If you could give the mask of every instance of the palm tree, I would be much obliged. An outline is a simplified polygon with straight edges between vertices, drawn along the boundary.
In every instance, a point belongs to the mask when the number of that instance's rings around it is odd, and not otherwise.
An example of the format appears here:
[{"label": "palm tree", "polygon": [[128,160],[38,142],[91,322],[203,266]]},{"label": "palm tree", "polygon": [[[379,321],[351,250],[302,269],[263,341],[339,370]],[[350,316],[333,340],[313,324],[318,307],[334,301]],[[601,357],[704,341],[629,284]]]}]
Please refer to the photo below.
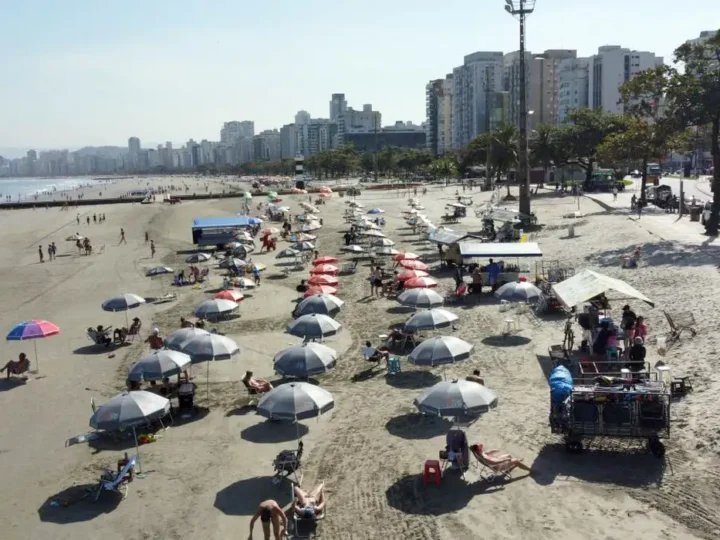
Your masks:
[{"label": "palm tree", "polygon": [[[502,174],[506,174],[512,167],[517,165],[518,161],[517,136],[516,128],[512,125],[508,124],[502,124],[494,130],[490,132],[490,161],[497,175],[497,180],[499,180]],[[506,182],[508,198],[510,196],[510,187],[509,182]]]},{"label": "palm tree", "polygon": [[541,124],[537,129],[529,144],[531,161],[542,166],[544,170],[543,182],[548,184],[550,168],[554,165],[558,166],[559,157],[560,153],[558,145],[559,137],[559,131],[556,127],[545,124]]}]

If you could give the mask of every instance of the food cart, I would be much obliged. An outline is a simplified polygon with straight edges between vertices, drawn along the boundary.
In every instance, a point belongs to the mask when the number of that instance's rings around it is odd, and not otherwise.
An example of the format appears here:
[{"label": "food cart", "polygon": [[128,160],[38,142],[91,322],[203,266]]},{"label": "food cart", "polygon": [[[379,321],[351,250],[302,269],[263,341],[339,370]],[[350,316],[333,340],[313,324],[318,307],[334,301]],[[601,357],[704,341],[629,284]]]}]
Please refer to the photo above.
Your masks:
[{"label": "food cart", "polygon": [[474,264],[480,265],[480,275],[483,283],[489,283],[489,275],[485,268],[491,258],[502,268],[495,285],[499,286],[503,284],[517,281],[522,277],[529,280],[532,275],[530,264],[521,262],[521,259],[537,257],[542,257],[542,251],[537,243],[489,243],[474,241],[461,241],[449,246],[444,259],[451,264],[468,266]]}]

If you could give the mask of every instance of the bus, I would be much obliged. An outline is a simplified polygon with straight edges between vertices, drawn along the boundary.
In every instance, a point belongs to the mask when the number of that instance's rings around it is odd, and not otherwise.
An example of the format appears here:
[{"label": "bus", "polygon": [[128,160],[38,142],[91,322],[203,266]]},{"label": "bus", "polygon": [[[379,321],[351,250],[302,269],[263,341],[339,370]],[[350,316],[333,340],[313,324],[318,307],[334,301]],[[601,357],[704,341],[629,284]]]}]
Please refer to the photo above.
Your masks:
[{"label": "bus", "polygon": [[235,234],[240,231],[252,225],[251,218],[244,216],[229,217],[195,218],[193,221],[192,232],[193,244],[200,246],[215,246],[219,249],[222,249],[224,245],[235,240]]},{"label": "bus", "polygon": [[648,163],[646,171],[646,183],[648,184],[659,185],[662,173],[662,169],[658,163]]},{"label": "bus", "polygon": [[607,169],[597,169],[592,172],[590,180],[586,180],[583,185],[583,190],[586,192],[600,192],[604,191],[609,192],[615,187],[620,191],[624,191],[625,187],[624,182],[616,180],[614,171]]}]

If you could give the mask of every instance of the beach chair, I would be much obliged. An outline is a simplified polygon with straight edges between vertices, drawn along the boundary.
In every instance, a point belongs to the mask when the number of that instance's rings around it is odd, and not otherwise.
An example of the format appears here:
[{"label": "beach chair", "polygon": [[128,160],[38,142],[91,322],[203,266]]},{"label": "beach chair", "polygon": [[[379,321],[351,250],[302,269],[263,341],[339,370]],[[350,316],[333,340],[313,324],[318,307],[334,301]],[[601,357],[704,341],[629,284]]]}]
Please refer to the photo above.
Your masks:
[{"label": "beach chair", "polygon": [[498,451],[485,451],[482,445],[475,444],[470,446],[470,450],[476,461],[478,468],[478,472],[482,479],[489,482],[493,482],[499,479],[508,480],[512,480],[512,471],[521,466],[523,461],[508,454],[503,454]]},{"label": "beach chair", "polygon": [[669,341],[677,341],[680,337],[683,330],[689,331],[693,337],[697,334],[695,318],[693,312],[681,312],[672,314],[666,311],[663,311],[671,330],[669,337],[668,336]]},{"label": "beach chair", "polygon": [[96,329],[92,328],[88,328],[86,334],[91,341],[95,344],[104,346],[106,345],[105,338],[110,337],[112,341],[112,326],[104,329],[103,333],[98,333]]},{"label": "beach chair", "polygon": [[248,394],[251,398],[248,403],[248,407],[253,407],[257,406],[258,401],[263,397],[264,393],[259,391],[255,388],[251,387],[246,380],[243,379],[242,382]]},{"label": "beach chair", "polygon": [[279,453],[273,461],[274,472],[273,483],[280,483],[285,478],[289,478],[294,485],[300,485],[302,480],[302,476],[298,476],[298,472],[301,467],[304,444],[302,441],[299,441],[297,450],[284,450]]},{"label": "beach chair", "polygon": [[352,262],[345,262],[341,263],[339,271],[340,274],[350,274],[355,273],[358,262],[359,261],[355,260]]},{"label": "beach chair", "polygon": [[[133,456],[118,473],[114,473],[110,470],[106,470],[100,479],[95,498],[96,502],[103,491],[111,491],[123,494],[123,499],[126,499],[129,489],[129,484],[133,479],[137,457]],[[124,487],[124,492],[120,490]]]},{"label": "beach chair", "polygon": [[290,484],[291,502],[291,506],[290,510],[291,518],[289,522],[289,528],[288,532],[290,538],[311,538],[318,535],[317,530],[318,523],[323,520],[326,514],[327,505],[324,507],[321,513],[311,518],[306,518],[297,514],[294,507],[296,501],[294,489],[296,485]]},{"label": "beach chair", "polygon": [[449,468],[460,470],[462,476],[464,479],[464,473],[469,469],[469,448],[467,438],[465,432],[459,429],[451,429],[446,436],[446,445],[445,449],[441,451],[439,456],[442,461],[442,470]]}]

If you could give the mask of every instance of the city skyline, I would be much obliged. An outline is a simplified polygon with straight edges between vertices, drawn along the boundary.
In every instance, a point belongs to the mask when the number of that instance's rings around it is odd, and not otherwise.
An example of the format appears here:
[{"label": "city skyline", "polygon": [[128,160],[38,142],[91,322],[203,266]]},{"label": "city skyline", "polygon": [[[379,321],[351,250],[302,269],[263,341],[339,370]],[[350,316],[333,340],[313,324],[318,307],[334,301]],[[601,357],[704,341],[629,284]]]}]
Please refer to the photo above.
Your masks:
[{"label": "city skyline", "polygon": [[[422,122],[425,117],[425,84],[463,62],[462,57],[475,51],[513,51],[517,49],[517,23],[504,12],[502,0],[483,3],[457,0],[450,10],[429,0],[397,1],[390,5],[374,0],[351,2],[340,13],[332,3],[321,1],[308,6],[272,4],[247,6],[221,1],[211,10],[200,9],[198,1],[157,2],[139,9],[102,6],[83,0],[61,3],[14,3],[3,8],[6,19],[14,21],[0,36],[2,48],[13,51],[3,75],[13,84],[0,84],[0,101],[4,108],[0,134],[0,147],[31,148],[74,148],[109,145],[123,146],[131,135],[160,143],[217,138],[217,126],[235,117],[255,120],[257,132],[289,124],[298,110],[308,110],[313,117],[328,118],[328,96],[339,91],[351,97],[357,108],[362,103],[373,103],[390,126],[395,120]],[[602,45],[619,44],[630,49],[651,51],[671,62],[673,48],[708,27],[707,21],[720,20],[720,5],[707,4],[702,12],[670,10],[670,0],[626,2],[610,0],[593,7],[593,12],[547,0],[540,0],[528,23],[528,51],[574,48],[580,58],[593,54]],[[298,39],[304,32],[324,39]]]}]

